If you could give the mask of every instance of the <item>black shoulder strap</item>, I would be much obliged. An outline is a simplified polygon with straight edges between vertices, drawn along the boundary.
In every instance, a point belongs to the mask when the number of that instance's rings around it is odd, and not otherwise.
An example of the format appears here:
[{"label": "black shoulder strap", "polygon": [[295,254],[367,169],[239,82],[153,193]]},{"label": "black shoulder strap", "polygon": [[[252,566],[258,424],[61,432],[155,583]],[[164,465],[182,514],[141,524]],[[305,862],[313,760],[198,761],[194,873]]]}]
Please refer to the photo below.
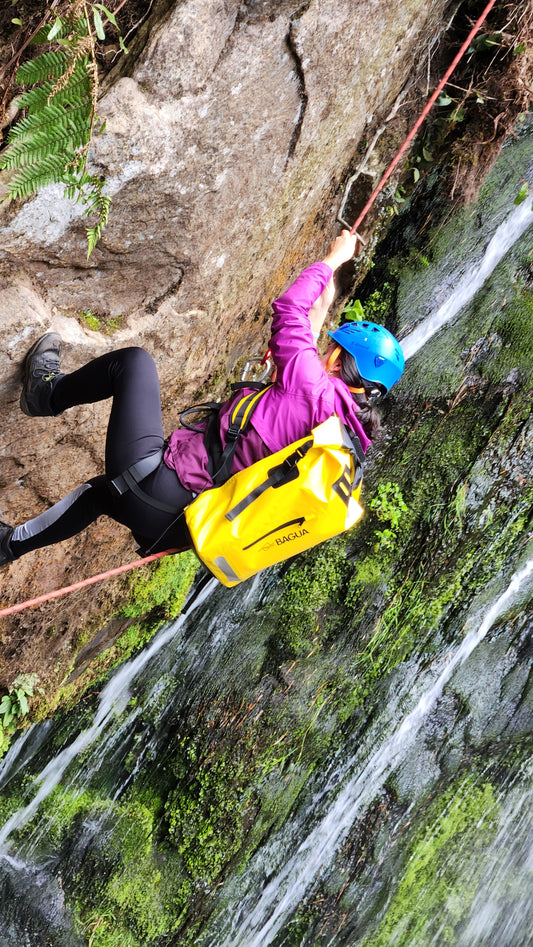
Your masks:
[{"label": "black shoulder strap", "polygon": [[[238,439],[241,433],[247,426],[258,403],[264,393],[271,385],[263,386],[240,399],[234,407],[230,417],[230,421],[226,437],[226,445],[223,451],[219,451],[219,455],[215,460],[215,472],[211,475],[215,486],[219,486],[227,481],[230,477],[232,464],[237,445]],[[209,425],[207,446],[209,455],[213,456],[213,434],[217,435],[216,422]],[[245,388],[250,388],[251,384],[246,384]]]},{"label": "black shoulder strap", "polygon": [[348,427],[344,426],[347,433],[350,439],[355,455],[360,466],[364,468],[365,456],[359,437]]},{"label": "black shoulder strap", "polygon": [[[185,428],[196,433],[204,433],[212,417],[217,416],[222,406],[222,403],[214,402],[208,402],[193,405],[183,410],[179,416],[180,424]],[[187,419],[191,414],[196,423]],[[200,428],[196,425],[202,425]]]}]

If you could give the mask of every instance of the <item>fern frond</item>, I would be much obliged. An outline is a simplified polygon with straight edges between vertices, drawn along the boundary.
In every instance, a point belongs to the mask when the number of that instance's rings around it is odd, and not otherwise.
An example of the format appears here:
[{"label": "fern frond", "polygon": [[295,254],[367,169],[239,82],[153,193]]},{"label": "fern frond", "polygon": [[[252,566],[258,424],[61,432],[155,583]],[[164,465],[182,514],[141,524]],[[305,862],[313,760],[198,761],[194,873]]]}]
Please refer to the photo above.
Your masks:
[{"label": "fern frond", "polygon": [[20,122],[18,127],[13,130],[17,134],[9,135],[8,146],[1,161],[9,159],[10,153],[15,144],[31,143],[36,134],[49,134],[53,137],[56,132],[60,132],[64,138],[66,147],[78,147],[85,144],[91,132],[91,111],[92,103],[88,101],[82,101],[81,105],[67,108],[63,106],[48,106],[40,112],[28,116]]},{"label": "fern frond", "polygon": [[43,107],[49,101],[56,105],[68,102],[76,103],[85,98],[91,98],[91,83],[86,69],[83,65],[72,77],[67,86],[54,93],[55,84],[48,80],[32,89],[22,93],[17,100],[18,108],[32,111]]},{"label": "fern frond", "polygon": [[[87,171],[88,150],[95,123],[98,92],[98,73],[92,22],[99,38],[105,38],[103,17],[118,29],[115,16],[102,5],[91,0],[72,0],[69,17],[58,17],[34,36],[36,43],[52,42],[59,48],[41,54],[21,65],[17,72],[17,81],[28,88],[19,97],[19,106],[26,115],[14,125],[9,133],[7,146],[0,158],[0,168],[15,172],[7,188],[12,198],[26,198],[47,185],[62,182],[65,186],[65,195],[85,205],[84,215],[92,215],[95,223],[87,229],[88,257],[92,252],[108,220],[111,198],[101,192],[106,182]],[[87,16],[79,15],[82,9]],[[87,18],[91,10],[92,20]]]},{"label": "fern frond", "polygon": [[90,129],[86,123],[74,134],[74,129],[69,129],[67,135],[63,129],[58,127],[46,132],[37,132],[29,139],[17,142],[10,146],[0,160],[0,169],[13,170],[41,160],[48,154],[65,154],[65,165],[71,161],[72,154],[75,154],[88,145]]},{"label": "fern frond", "polygon": [[50,184],[62,182],[65,171],[65,154],[47,155],[37,165],[29,165],[20,169],[8,184],[10,196],[17,198],[26,198],[40,189]]},{"label": "fern frond", "polygon": [[109,206],[111,202],[109,198],[109,203],[106,208],[97,224],[94,226],[86,229],[87,240],[88,244],[87,258],[88,260],[96,245],[100,239],[104,228],[108,220],[109,212]]},{"label": "fern frond", "polygon": [[46,52],[31,60],[29,60],[22,64],[17,71],[16,78],[17,82],[23,85],[34,85],[51,77],[59,77],[64,73],[68,63],[68,58],[62,50],[57,51]]}]

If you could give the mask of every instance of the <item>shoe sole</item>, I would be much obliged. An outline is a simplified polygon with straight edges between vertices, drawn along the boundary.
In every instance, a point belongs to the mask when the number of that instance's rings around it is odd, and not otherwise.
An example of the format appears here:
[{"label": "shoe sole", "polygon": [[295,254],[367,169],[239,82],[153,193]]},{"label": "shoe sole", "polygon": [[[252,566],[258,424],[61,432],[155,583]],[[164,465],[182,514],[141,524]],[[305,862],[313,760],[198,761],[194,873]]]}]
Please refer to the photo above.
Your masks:
[{"label": "shoe sole", "polygon": [[31,417],[35,416],[29,409],[25,395],[25,388],[27,380],[28,367],[30,360],[40,349],[43,343],[47,340],[47,344],[43,348],[45,349],[49,347],[48,340],[53,339],[59,349],[59,354],[61,357],[62,345],[62,339],[58,333],[47,333],[40,337],[29,349],[24,358],[22,365],[22,392],[20,398],[20,407],[23,413]]}]

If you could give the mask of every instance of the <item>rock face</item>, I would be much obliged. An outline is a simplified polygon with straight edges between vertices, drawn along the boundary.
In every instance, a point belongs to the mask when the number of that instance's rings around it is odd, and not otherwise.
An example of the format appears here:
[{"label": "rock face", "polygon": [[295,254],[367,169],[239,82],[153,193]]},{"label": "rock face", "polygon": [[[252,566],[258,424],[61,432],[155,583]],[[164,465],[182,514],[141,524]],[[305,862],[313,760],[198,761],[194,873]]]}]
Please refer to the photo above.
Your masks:
[{"label": "rock face", "polygon": [[[21,206],[4,208],[0,244],[0,296],[2,441],[0,504],[5,521],[17,523],[35,514],[88,477],[101,471],[107,407],[78,408],[55,421],[22,419],[18,407],[20,362],[29,343],[49,327],[61,332],[66,342],[66,370],[109,348],[132,343],[145,345],[156,357],[161,373],[165,419],[172,430],[177,411],[220,366],[231,369],[238,357],[265,346],[268,339],[267,303],[288,279],[320,253],[335,230],[339,186],[351,171],[360,143],[385,116],[404,85],[413,78],[413,63],[440,29],[445,0],[353,0],[313,0],[302,5],[294,0],[183,0],[152,26],[147,43],[130,76],[116,80],[98,105],[106,130],[94,142],[91,163],[105,176],[113,198],[112,215],[102,241],[87,263],[84,224],[79,207],[63,198],[62,187],[51,187]],[[44,554],[36,553],[2,573],[2,600],[17,600],[63,582],[67,568],[75,579],[132,554],[129,537],[116,527],[100,524],[86,534]],[[86,328],[88,312],[101,323],[114,319],[112,335]],[[78,619],[96,609],[97,596],[74,608]],[[60,622],[68,625],[68,605],[61,608]]]}]

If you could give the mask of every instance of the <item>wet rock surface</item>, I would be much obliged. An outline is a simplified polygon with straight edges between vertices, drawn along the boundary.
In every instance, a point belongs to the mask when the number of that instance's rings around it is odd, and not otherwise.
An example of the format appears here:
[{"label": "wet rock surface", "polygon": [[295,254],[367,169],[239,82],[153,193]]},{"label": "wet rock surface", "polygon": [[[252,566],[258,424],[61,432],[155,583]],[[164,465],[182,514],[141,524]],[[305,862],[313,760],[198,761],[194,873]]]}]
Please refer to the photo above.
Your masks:
[{"label": "wet rock surface", "polygon": [[[237,360],[265,350],[268,340],[268,303],[297,271],[321,254],[335,230],[340,185],[366,131],[413,78],[412,63],[426,56],[428,36],[435,37],[442,27],[443,0],[389,4],[383,0],[348,4],[335,0],[295,3],[186,0],[175,5],[157,4],[144,48],[125,76],[115,80],[97,106],[107,127],[93,142],[91,166],[105,176],[113,201],[111,218],[103,238],[87,263],[82,207],[64,198],[62,186],[52,186],[22,205],[3,206],[0,236],[0,394],[1,412],[0,507],[6,522],[16,524],[34,515],[91,476],[101,473],[108,406],[77,408],[54,420],[26,419],[19,412],[20,364],[30,343],[50,328],[65,339],[64,366],[68,372],[111,347],[141,343],[155,356],[160,371],[165,427],[170,432],[177,424],[178,411],[200,394],[221,395]],[[22,600],[133,558],[129,533],[103,521],[57,549],[32,554],[2,574],[2,602]],[[74,622],[86,624],[122,594],[120,583],[33,614],[10,623],[20,629],[16,660],[3,669],[6,680],[46,662],[46,649],[35,651],[30,636],[62,628],[52,642],[62,676],[69,663],[68,627]]]}]

